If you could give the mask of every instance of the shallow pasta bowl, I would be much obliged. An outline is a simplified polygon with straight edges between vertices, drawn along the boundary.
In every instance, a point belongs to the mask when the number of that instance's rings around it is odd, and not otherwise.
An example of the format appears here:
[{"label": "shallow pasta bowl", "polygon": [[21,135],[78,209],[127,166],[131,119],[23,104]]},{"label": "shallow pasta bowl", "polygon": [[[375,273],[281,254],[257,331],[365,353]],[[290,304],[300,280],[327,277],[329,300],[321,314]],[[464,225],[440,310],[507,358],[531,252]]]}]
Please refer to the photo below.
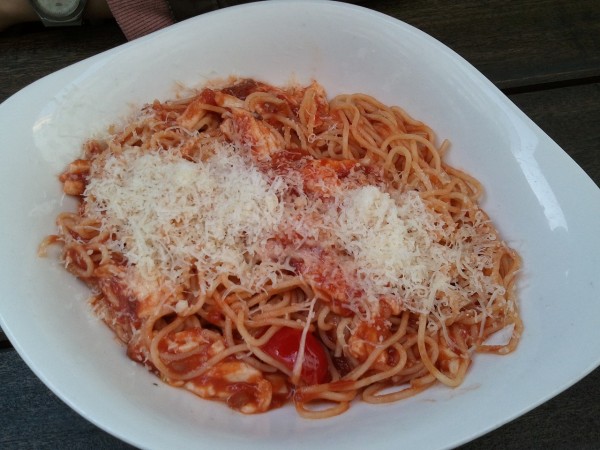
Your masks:
[{"label": "shallow pasta bowl", "polygon": [[[0,105],[0,146],[5,150],[0,179],[3,241],[0,257],[0,325],[30,368],[67,404],[96,425],[129,443],[146,448],[269,448],[326,446],[332,448],[450,448],[491,430],[547,400],[586,375],[600,363],[600,348],[575,353],[581,342],[600,342],[600,308],[594,288],[600,264],[600,192],[586,174],[545,134],[472,66],[433,38],[395,19],[358,7],[331,2],[291,1],[260,3],[231,8],[200,16],[68,67],[29,86]],[[318,80],[330,94],[364,92],[388,104],[398,104],[452,142],[448,161],[478,178],[487,190],[482,204],[508,243],[524,257],[518,289],[525,331],[517,352],[505,357],[477,355],[463,385],[454,389],[437,386],[400,403],[375,406],[357,402],[344,415],[321,421],[301,420],[291,406],[256,416],[246,416],[161,383],[144,369],[129,360],[108,329],[89,311],[86,288],[50,259],[37,258],[37,245],[52,231],[56,214],[73,205],[63,198],[57,176],[67,163],[78,156],[82,142],[119,120],[144,103],[172,97],[184,86],[193,87],[227,75],[253,77],[275,84]]]}]

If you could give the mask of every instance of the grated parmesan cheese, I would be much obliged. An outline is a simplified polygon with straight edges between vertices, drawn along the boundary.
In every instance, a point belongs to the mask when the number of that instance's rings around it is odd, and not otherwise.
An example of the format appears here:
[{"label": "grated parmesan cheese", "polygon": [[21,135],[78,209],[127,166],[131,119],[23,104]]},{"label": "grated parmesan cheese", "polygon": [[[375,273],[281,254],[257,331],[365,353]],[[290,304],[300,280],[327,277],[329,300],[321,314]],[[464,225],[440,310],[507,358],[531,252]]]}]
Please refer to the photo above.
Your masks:
[{"label": "grated parmesan cheese", "polygon": [[382,297],[414,312],[441,314],[439,300],[447,306],[452,300],[464,301],[477,291],[494,292],[501,288],[491,278],[484,275],[483,269],[491,267],[491,257],[478,253],[480,241],[479,234],[474,226],[464,223],[459,232],[444,226],[440,217],[427,207],[416,191],[409,191],[398,196],[396,200],[375,186],[367,186],[340,193],[339,211],[329,215],[330,229],[341,247],[353,257],[354,268],[369,303],[377,303]]},{"label": "grated parmesan cheese", "polygon": [[195,264],[205,280],[203,289],[207,289],[222,273],[236,275],[246,286],[257,287],[281,268],[268,262],[256,265],[256,258],[281,220],[283,208],[278,196],[284,184],[280,179],[270,181],[236,152],[233,146],[222,144],[207,161],[191,162],[171,152],[145,152],[133,146],[118,154],[112,154],[92,168],[100,176],[92,176],[85,192],[89,215],[102,219],[103,227],[121,238],[110,242],[121,252],[144,278],[150,280],[163,277],[174,283],[188,268],[190,264]]},{"label": "grated parmesan cheese", "polygon": [[[300,258],[323,278],[342,279],[346,287],[342,294],[347,308],[367,318],[377,314],[380,301],[384,299],[395,309],[431,314],[442,320],[448,310],[459,308],[476,293],[485,293],[491,303],[504,294],[503,288],[483,273],[491,267],[496,235],[485,230],[483,212],[477,224],[463,224],[457,229],[446,226],[439,215],[427,207],[416,191],[388,193],[383,186],[358,184],[350,177],[343,182],[328,183],[326,200],[304,193],[301,174],[292,170],[284,176],[261,170],[235,145],[219,143],[199,161],[188,161],[175,151],[147,152],[135,146],[95,159],[86,193],[88,215],[101,219],[104,230],[119,238],[109,241],[113,250],[123,253],[135,271],[133,278],[151,286],[164,281],[176,286],[179,278],[187,275],[190,265],[195,265],[202,281],[200,288],[204,293],[223,275],[236,278],[244,286],[256,291],[278,281],[284,271],[295,270],[288,265],[290,257]],[[278,242],[277,236],[293,237],[291,245]],[[186,305],[177,303],[176,309],[183,310]],[[143,286],[138,286],[137,292],[144,292]]]}]

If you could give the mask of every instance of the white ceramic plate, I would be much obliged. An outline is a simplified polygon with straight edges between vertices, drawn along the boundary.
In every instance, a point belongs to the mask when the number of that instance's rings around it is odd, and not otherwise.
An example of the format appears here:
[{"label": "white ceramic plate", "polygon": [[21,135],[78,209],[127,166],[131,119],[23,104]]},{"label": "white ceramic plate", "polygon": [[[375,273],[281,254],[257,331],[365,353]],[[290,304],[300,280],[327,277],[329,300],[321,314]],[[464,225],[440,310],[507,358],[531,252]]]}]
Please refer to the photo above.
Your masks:
[{"label": "white ceramic plate", "polygon": [[[3,157],[0,180],[2,228],[0,259],[0,311],[2,328],[28,365],[58,396],[87,419],[125,441],[146,448],[413,448],[448,448],[485,433],[549,399],[590,372],[600,361],[600,304],[597,300],[600,260],[600,190],[565,153],[474,68],[439,42],[398,20],[361,8],[329,2],[296,1],[259,3],[206,14],[76,64],[32,84],[0,106],[0,145]],[[255,77],[277,84],[318,79],[331,93],[366,92],[388,103],[401,105],[453,142],[449,160],[482,180],[487,190],[484,205],[509,243],[520,251],[525,263],[518,288],[526,330],[517,352],[505,357],[477,356],[464,385],[456,389],[436,387],[400,403],[375,407],[357,402],[345,415],[322,421],[302,420],[291,407],[256,416],[243,416],[218,403],[206,401],[160,383],[144,369],[128,360],[108,329],[89,314],[86,289],[51,260],[36,257],[37,244],[54,229],[54,217],[64,206],[56,175],[78,154],[81,142],[145,102],[174,96],[177,83],[195,87],[205,80],[232,74]]]}]

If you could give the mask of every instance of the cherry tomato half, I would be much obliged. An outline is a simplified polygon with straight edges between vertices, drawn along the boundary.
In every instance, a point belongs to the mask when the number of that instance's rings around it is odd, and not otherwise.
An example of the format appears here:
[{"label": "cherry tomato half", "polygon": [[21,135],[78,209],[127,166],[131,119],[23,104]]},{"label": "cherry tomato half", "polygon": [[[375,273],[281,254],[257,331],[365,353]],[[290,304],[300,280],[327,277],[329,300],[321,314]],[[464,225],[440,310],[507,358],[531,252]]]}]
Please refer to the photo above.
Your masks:
[{"label": "cherry tomato half", "polygon": [[[311,333],[307,333],[305,342],[304,357],[301,372],[301,379],[308,385],[324,383],[329,380],[328,362],[325,351],[322,345]],[[267,343],[262,346],[262,350],[285,365],[288,369],[292,370],[296,361],[302,335],[302,330],[287,327],[283,327],[275,333]]]}]

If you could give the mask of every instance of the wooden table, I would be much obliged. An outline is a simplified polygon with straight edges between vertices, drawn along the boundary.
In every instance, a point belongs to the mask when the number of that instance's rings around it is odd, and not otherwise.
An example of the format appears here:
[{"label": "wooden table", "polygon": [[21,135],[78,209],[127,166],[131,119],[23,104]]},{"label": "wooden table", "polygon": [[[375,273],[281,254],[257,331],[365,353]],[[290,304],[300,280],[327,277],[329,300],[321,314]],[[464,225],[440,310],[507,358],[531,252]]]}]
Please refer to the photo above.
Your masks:
[{"label": "wooden table", "polygon": [[[364,1],[355,2],[398,18],[421,29],[452,48],[481,71],[544,130],[600,185],[600,2],[596,0],[459,1]],[[0,448],[126,448],[130,447],[102,431],[76,414],[41,383],[23,362],[4,335],[0,331]],[[126,42],[115,21],[103,21],[73,28],[45,29],[39,24],[22,24],[0,33],[0,102],[33,81],[70,64]],[[518,419],[464,446],[465,449],[504,448],[600,448],[600,368],[569,389]]]}]

